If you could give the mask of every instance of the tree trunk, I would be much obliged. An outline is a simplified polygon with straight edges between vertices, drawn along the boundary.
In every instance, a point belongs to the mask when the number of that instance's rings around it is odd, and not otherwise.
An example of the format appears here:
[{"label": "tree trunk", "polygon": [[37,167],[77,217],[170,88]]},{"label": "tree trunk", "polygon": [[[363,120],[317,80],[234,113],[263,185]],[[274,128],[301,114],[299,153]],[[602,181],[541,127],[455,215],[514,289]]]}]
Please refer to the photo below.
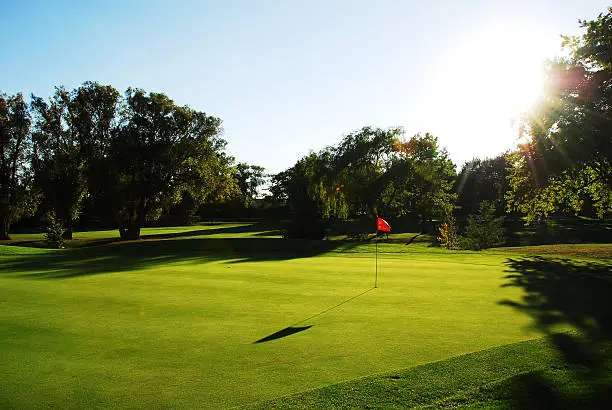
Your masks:
[{"label": "tree trunk", "polygon": [[0,240],[10,240],[9,229],[10,225],[9,218],[5,216],[5,217],[2,218],[3,220],[2,226],[0,228]]},{"label": "tree trunk", "polygon": [[427,232],[427,225],[428,227],[429,219],[427,218],[423,218],[421,221],[421,234],[426,234]]},{"label": "tree trunk", "polygon": [[61,222],[62,221],[64,229],[64,234],[63,232],[62,238],[65,240],[72,240],[73,238],[73,221],[71,217],[60,218]]},{"label": "tree trunk", "polygon": [[72,240],[73,238],[73,233],[72,228],[66,228],[62,236],[64,240]]},{"label": "tree trunk", "polygon": [[121,240],[139,240],[140,238],[140,227],[139,227],[131,226],[133,227],[123,228],[119,228],[119,232],[120,234]]},{"label": "tree trunk", "polygon": [[0,227],[0,240],[10,240],[9,232],[11,211],[9,194],[6,189],[6,187],[3,187],[0,197],[0,219],[2,220],[2,224]]}]

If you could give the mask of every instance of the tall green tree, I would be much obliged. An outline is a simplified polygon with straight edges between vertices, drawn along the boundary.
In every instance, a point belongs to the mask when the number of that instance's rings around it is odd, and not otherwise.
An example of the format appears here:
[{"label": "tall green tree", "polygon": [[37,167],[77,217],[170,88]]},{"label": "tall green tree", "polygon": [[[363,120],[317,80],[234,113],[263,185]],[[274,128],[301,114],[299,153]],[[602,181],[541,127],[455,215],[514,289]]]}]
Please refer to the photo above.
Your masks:
[{"label": "tall green tree", "polygon": [[[361,217],[366,216],[372,218],[379,214],[390,215],[415,214],[419,217],[424,227],[433,217],[444,215],[452,210],[456,194],[451,190],[455,169],[445,150],[439,148],[435,137],[429,134],[422,135],[418,134],[405,141],[401,138],[403,131],[398,128],[384,129],[365,127],[360,130],[345,136],[337,146],[327,148],[317,153],[312,153],[301,159],[291,168],[273,177],[271,191],[278,201],[286,200],[294,213],[294,219],[310,221],[333,218]],[[307,226],[317,226],[311,222]]]},{"label": "tall green tree", "polygon": [[126,93],[124,119],[111,148],[110,160],[114,168],[112,172],[115,178],[115,194],[120,234],[123,239],[138,239],[144,222],[158,219],[163,210],[179,202],[186,190],[195,199],[219,199],[226,194],[227,183],[231,178],[229,159],[223,152],[225,142],[221,137],[221,120],[190,108],[178,106],[163,93],[148,93],[139,89],[129,89]]},{"label": "tall green tree", "polygon": [[62,87],[56,88],[54,95],[48,101],[32,95],[32,107],[36,115],[34,138],[35,156],[33,162],[37,183],[44,196],[44,205],[49,211],[53,211],[65,228],[65,239],[71,239],[73,224],[78,217],[83,200],[87,194],[90,182],[94,180],[93,175],[99,174],[98,164],[107,156],[112,134],[117,123],[120,95],[112,86],[106,86],[93,82],[86,82],[80,87],[70,92]]},{"label": "tall green tree", "polygon": [[258,194],[258,189],[265,184],[267,179],[264,168],[260,166],[243,163],[239,163],[235,166],[234,177],[240,191],[240,199],[243,206],[247,208],[252,206]]},{"label": "tall green tree", "polygon": [[294,166],[272,177],[271,192],[275,199],[280,202],[286,202],[292,216],[292,222],[287,235],[293,237],[316,239],[323,238],[323,227],[322,220],[332,216],[338,210],[334,208],[333,185],[330,181],[330,159],[329,150],[318,153],[313,152],[297,161]]},{"label": "tall green tree", "polygon": [[337,146],[329,147],[317,153],[313,152],[301,159],[291,168],[272,177],[271,192],[277,200],[286,200],[297,218],[311,220],[317,219],[342,218],[365,215],[372,217],[377,215],[382,193],[388,180],[388,172],[394,156],[398,156],[393,149],[395,141],[402,132],[399,128],[385,129],[365,127],[360,130],[346,135]]},{"label": "tall green tree", "polygon": [[415,135],[406,141],[399,139],[395,142],[395,150],[403,155],[395,163],[391,173],[393,177],[388,185],[386,200],[387,207],[399,214],[412,214],[419,218],[423,231],[433,219],[450,214],[453,210],[457,196],[453,189],[453,182],[455,175],[455,166],[450,159],[446,150],[439,147],[437,138],[430,133]]},{"label": "tall green tree", "polygon": [[480,207],[480,203],[484,201],[490,201],[494,206],[497,213],[501,213],[505,212],[507,205],[505,199],[505,195],[508,189],[508,169],[510,165],[505,155],[500,155],[494,158],[489,158],[483,159],[475,158],[465,163],[458,175],[456,181],[456,190],[458,194],[457,204],[461,213],[465,215],[477,213]]},{"label": "tall green tree", "polygon": [[364,214],[373,218],[377,216],[380,210],[383,192],[389,181],[389,172],[395,159],[399,158],[398,153],[394,148],[396,142],[404,132],[401,128],[393,128],[387,129],[364,127],[359,131],[346,135],[336,148],[332,150],[333,157],[334,178],[338,186],[342,186],[342,190],[350,206],[352,214]]},{"label": "tall green tree", "polygon": [[29,157],[31,153],[32,144],[30,130],[31,121],[27,105],[21,94],[10,96],[0,93],[0,218],[2,222],[0,226],[0,240],[10,239],[9,232],[11,223],[23,217],[33,213],[35,209],[36,197],[30,183]]},{"label": "tall green tree", "polygon": [[600,218],[612,211],[612,7],[593,21],[580,21],[585,33],[577,37],[565,37],[565,44],[570,50],[569,57],[552,61],[547,64],[545,77],[547,88],[546,96],[525,118],[523,123],[525,143],[519,145],[517,150],[507,157],[512,165],[509,177],[508,209],[524,213],[529,221],[534,221],[560,210],[570,210],[577,213],[591,208]]}]

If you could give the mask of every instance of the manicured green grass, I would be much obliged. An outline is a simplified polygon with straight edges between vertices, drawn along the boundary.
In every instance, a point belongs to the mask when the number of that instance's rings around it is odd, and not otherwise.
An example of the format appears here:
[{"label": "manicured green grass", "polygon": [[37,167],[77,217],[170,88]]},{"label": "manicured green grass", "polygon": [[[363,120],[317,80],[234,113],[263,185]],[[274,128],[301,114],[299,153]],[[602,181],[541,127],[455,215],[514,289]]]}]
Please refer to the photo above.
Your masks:
[{"label": "manicured green grass", "polygon": [[[237,238],[260,237],[273,237],[280,238],[281,234],[275,230],[251,223],[209,223],[189,226],[175,227],[150,227],[141,229],[142,240],[177,239],[191,238],[205,235],[212,238],[227,237]],[[67,247],[88,246],[112,242],[120,240],[118,229],[110,230],[75,232],[72,241],[67,241]],[[0,244],[13,245],[21,245],[31,247],[47,247],[43,233],[29,233],[25,234],[11,234],[11,240],[0,241]]]},{"label": "manicured green grass", "polygon": [[[540,325],[538,316],[520,304],[531,290],[507,275],[521,275],[529,269],[516,253],[447,252],[423,243],[379,243],[379,287],[374,289],[374,244],[336,241],[307,242],[280,239],[277,232],[240,224],[155,229],[143,241],[54,250],[1,245],[0,251],[0,407],[185,407],[221,408],[248,404],[398,369],[403,369],[541,336],[549,331],[580,327],[570,321],[558,321],[550,329]],[[110,233],[76,233],[76,239],[102,240],[109,237]]]},{"label": "manicured green grass", "polygon": [[[248,408],[257,409],[320,408],[375,408],[398,409],[417,407],[422,408],[581,408],[605,408],[611,399],[602,394],[610,392],[594,390],[585,384],[572,368],[563,360],[550,342],[544,338],[501,346],[481,351],[386,374],[373,376],[259,403]],[[607,343],[599,350],[608,357],[612,356],[612,344]],[[603,376],[608,385],[612,382],[612,373]]]},{"label": "manicured green grass", "polygon": [[[514,247],[504,248],[502,252],[510,252],[521,255],[544,255],[560,257],[571,257],[595,259],[612,259],[612,244],[563,244],[561,245],[544,245],[525,247]],[[495,250],[491,250],[490,252],[495,252]]]}]

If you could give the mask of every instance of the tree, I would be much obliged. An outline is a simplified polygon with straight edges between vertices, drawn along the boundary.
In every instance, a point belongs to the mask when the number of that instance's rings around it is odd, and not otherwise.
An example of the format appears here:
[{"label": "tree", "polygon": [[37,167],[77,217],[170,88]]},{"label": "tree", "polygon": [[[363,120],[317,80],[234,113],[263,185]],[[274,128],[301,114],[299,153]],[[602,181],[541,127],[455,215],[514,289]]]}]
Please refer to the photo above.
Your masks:
[{"label": "tree", "polygon": [[469,216],[467,225],[465,235],[459,239],[460,246],[465,249],[480,250],[496,246],[503,245],[504,241],[504,231],[503,225],[504,217],[495,217],[495,206],[490,201],[483,201],[480,205],[478,213]]},{"label": "tree", "polygon": [[329,153],[322,152],[318,154],[313,152],[297,161],[295,165],[287,170],[275,175],[272,180],[271,192],[278,201],[286,201],[293,216],[291,225],[287,233],[287,237],[298,238],[319,239],[323,237],[324,231],[322,220],[331,217],[336,211],[331,193],[333,189],[329,183],[330,170]]},{"label": "tree", "polygon": [[313,152],[301,159],[291,168],[273,176],[270,190],[274,198],[279,202],[286,201],[294,215],[290,236],[318,238],[323,236],[323,221],[334,218],[344,219],[351,215],[376,217],[387,178],[387,173],[392,157],[397,155],[393,150],[393,142],[402,131],[398,127],[386,130],[378,128],[365,127],[360,130],[345,136],[337,146],[327,148],[317,153]]},{"label": "tree", "polygon": [[395,162],[391,170],[392,178],[387,190],[391,192],[386,198],[387,207],[401,214],[411,213],[419,218],[424,232],[428,223],[435,217],[444,217],[452,213],[457,195],[453,190],[453,182],[455,175],[455,166],[449,158],[446,149],[439,149],[437,137],[427,133],[423,135],[418,133],[405,142],[399,139],[395,142],[395,150],[402,153],[402,157]]},{"label": "tree", "polygon": [[65,228],[65,239],[72,239],[73,222],[78,218],[81,205],[87,193],[90,182],[95,181],[94,174],[105,179],[107,175],[100,175],[99,163],[107,156],[112,134],[116,124],[120,95],[112,86],[104,86],[94,82],[87,82],[70,93],[62,87],[57,87],[53,97],[46,101],[39,97],[32,96],[32,107],[36,115],[34,138],[35,155],[33,163],[37,184],[43,193],[44,205],[48,211],[53,211]]},{"label": "tree", "polygon": [[251,165],[244,163],[238,163],[235,167],[234,177],[236,180],[240,193],[242,205],[246,208],[248,208],[252,206],[258,194],[258,190],[266,181],[265,169],[261,166]]},{"label": "tree", "polygon": [[27,105],[21,94],[10,96],[0,93],[0,217],[2,221],[0,228],[0,240],[10,239],[9,230],[11,223],[34,212],[37,198],[32,189],[28,165],[28,160],[31,153],[32,144],[30,132],[31,121]]},{"label": "tree", "polygon": [[64,232],[65,230],[61,222],[56,219],[54,214],[51,210],[46,216],[47,222],[47,231],[45,234],[46,243],[58,249],[63,248],[65,244]]},{"label": "tree", "polygon": [[512,166],[509,177],[508,209],[525,213],[529,222],[539,220],[558,210],[570,210],[577,213],[591,207],[599,218],[612,211],[612,41],[612,8],[591,21],[579,21],[586,33],[578,37],[565,37],[565,46],[569,47],[570,54],[568,58],[550,61],[546,68],[547,93],[541,101],[523,120],[523,134],[528,141],[519,145],[517,150],[508,156]]},{"label": "tree", "polygon": [[438,147],[436,138],[429,134],[422,135],[418,134],[405,141],[401,139],[403,131],[399,128],[384,129],[365,127],[359,131],[349,134],[335,147],[329,147],[317,153],[312,153],[301,159],[291,168],[274,176],[272,180],[271,192],[278,201],[286,200],[295,213],[295,218],[310,221],[335,218],[343,219],[352,216],[373,218],[380,213],[387,215],[399,215],[411,213],[419,216],[424,227],[433,217],[445,215],[451,211],[456,195],[452,191],[452,184],[455,173],[455,168],[446,151]]},{"label": "tree", "polygon": [[456,179],[456,190],[458,194],[458,199],[457,204],[462,214],[471,214],[477,212],[482,201],[489,201],[494,204],[497,212],[504,212],[507,206],[505,199],[505,195],[508,189],[508,169],[510,165],[504,154],[493,158],[488,158],[483,160],[476,158],[469,161],[464,164]]},{"label": "tree", "polygon": [[190,108],[177,106],[170,98],[160,93],[147,93],[139,89],[128,89],[125,98],[125,117],[113,141],[110,158],[116,185],[114,193],[120,234],[123,239],[140,239],[140,229],[145,222],[158,219],[163,211],[181,200],[183,192],[188,191],[192,198],[199,200],[222,200],[230,186],[231,177],[230,160],[222,151],[226,143],[221,137],[221,120]]},{"label": "tree", "polygon": [[438,235],[436,238],[441,245],[447,249],[456,249],[458,246],[460,238],[458,233],[458,229],[455,217],[451,214],[446,215],[446,216],[440,225],[438,229]]},{"label": "tree", "polygon": [[365,127],[344,137],[337,148],[331,150],[333,161],[333,177],[336,187],[340,186],[353,214],[365,214],[372,218],[376,217],[379,213],[382,200],[382,195],[389,180],[389,172],[398,154],[393,145],[403,133],[402,128],[394,128],[386,129]]}]

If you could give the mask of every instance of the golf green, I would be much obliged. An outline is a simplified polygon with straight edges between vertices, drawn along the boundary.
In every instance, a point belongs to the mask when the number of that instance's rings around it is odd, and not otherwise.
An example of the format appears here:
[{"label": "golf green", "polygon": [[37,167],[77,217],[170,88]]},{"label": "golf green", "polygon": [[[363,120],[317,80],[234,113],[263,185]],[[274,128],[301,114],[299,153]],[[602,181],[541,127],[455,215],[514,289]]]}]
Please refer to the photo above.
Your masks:
[{"label": "golf green", "polygon": [[375,257],[373,244],[356,246],[351,250],[326,248],[317,254],[303,242],[261,237],[200,237],[194,234],[169,240],[116,243],[88,248],[54,250],[1,246],[0,253],[0,406],[19,408],[43,406],[66,408],[103,407],[200,407],[217,408],[243,405],[370,375],[413,366],[540,336],[530,316],[501,302],[521,300],[522,289],[508,285],[508,255],[491,253],[446,252],[433,248],[381,243],[378,266],[379,287],[374,289]]}]

